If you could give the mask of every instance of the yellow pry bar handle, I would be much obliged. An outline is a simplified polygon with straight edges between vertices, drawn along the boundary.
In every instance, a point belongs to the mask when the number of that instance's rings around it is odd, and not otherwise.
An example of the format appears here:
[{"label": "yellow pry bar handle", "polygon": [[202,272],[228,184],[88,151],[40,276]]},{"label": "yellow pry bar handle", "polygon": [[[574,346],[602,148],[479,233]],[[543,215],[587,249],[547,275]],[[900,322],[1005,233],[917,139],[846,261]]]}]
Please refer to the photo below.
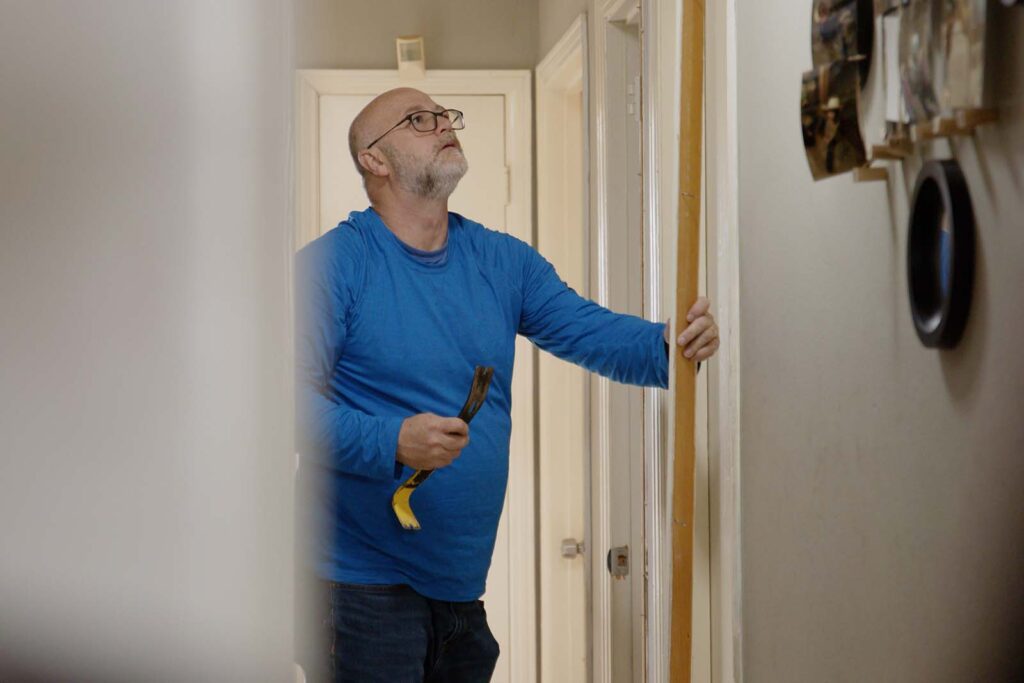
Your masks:
[{"label": "yellow pry bar handle", "polygon": [[[404,529],[418,531],[421,527],[411,508],[410,501],[412,493],[424,482],[428,479],[434,470],[416,470],[414,474],[395,491],[392,498],[392,507],[397,518]],[[476,366],[473,381],[469,394],[458,416],[462,420],[468,424],[482,406],[486,397],[493,374],[493,367]]]}]

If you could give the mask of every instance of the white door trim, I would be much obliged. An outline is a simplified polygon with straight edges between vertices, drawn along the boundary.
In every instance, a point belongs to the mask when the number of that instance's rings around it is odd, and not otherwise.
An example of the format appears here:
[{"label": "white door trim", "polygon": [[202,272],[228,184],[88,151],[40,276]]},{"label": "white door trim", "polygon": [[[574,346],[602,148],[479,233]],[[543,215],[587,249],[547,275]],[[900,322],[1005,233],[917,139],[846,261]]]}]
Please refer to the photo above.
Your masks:
[{"label": "white door trim", "polygon": [[[740,633],[739,521],[738,496],[739,449],[738,394],[738,255],[735,242],[736,208],[735,42],[732,20],[735,0],[708,4],[707,13],[706,131],[702,270],[721,330],[723,348],[699,379],[698,456],[695,528],[692,642],[694,646],[692,667],[693,681],[739,681]],[[663,304],[654,314],[672,311],[675,282],[676,226],[678,219],[679,111],[682,3],[677,0],[643,0],[646,194],[649,245],[661,244],[661,255],[647,252],[651,267],[662,266],[660,281],[653,272],[647,283],[649,300]],[[648,612],[649,616],[648,681],[668,681],[671,589],[670,486],[662,490],[658,482],[671,482],[672,396],[651,391],[644,430],[649,442],[668,449],[661,453],[647,452]]]},{"label": "white door trim", "polygon": [[[674,307],[675,277],[678,153],[679,18],[675,2],[648,0],[642,3],[643,107],[645,214],[645,298],[649,305],[648,316],[661,321]],[[668,511],[671,500],[669,454],[669,435],[672,414],[670,395],[661,390],[648,388],[645,392],[644,412],[646,505],[645,510],[646,560],[648,575],[646,608],[648,632],[646,680],[655,683],[668,680],[669,642],[671,622],[671,538]]]},{"label": "white door trim", "polygon": [[[610,546],[610,528],[608,510],[610,506],[609,470],[609,380],[595,375],[591,380],[591,454],[588,537],[591,584],[590,589],[591,611],[590,664],[593,683],[611,683],[611,590],[603,575],[606,571],[602,551]],[[606,139],[605,112],[607,107],[605,82],[607,70],[605,52],[606,17],[611,4],[609,0],[599,1],[598,18],[591,27],[591,74],[589,78],[591,93],[589,119],[591,126],[591,142],[590,165],[592,176],[589,184],[591,192],[590,239],[596,250],[596,265],[589,279],[593,284],[590,295],[598,304],[608,304],[607,241]]]},{"label": "white door trim", "polygon": [[706,202],[709,284],[720,332],[721,345],[716,362],[710,364],[709,439],[710,514],[712,529],[711,541],[712,667],[714,683],[738,683],[743,680],[742,657],[740,482],[740,407],[738,185],[737,67],[735,28],[736,0],[708,3],[706,11],[706,179]]},{"label": "white door trim", "polygon": [[[709,523],[709,568],[694,572],[694,606],[708,604],[710,615],[694,612],[694,680],[707,676],[714,683],[738,683],[742,681],[742,641],[740,551],[739,313],[738,214],[738,164],[736,94],[735,0],[706,4],[706,49],[704,226],[708,289],[720,330],[721,348],[706,374],[708,431],[704,474],[698,469],[696,485],[706,487],[707,519]],[[679,83],[681,3],[677,0],[644,0],[645,39],[645,101],[648,166],[645,171],[661,191],[648,187],[648,205],[659,207],[648,216],[668,227],[661,229],[663,293],[675,292],[674,269],[665,262],[674,259],[677,215]],[[668,680],[668,639],[670,631],[671,544],[664,518],[660,530],[650,517],[659,508],[651,497],[648,523],[650,640],[648,644],[649,682]],[[670,464],[663,474],[649,470],[649,495],[658,489],[651,484],[672,471]],[[667,460],[647,460],[650,467],[662,466]],[[710,643],[710,652],[697,649],[699,642]],[[670,418],[665,431],[674,429]]]},{"label": "white door trim", "polygon": [[[613,683],[613,596],[606,554],[613,545],[611,515],[643,515],[642,486],[631,492],[632,500],[628,511],[612,510],[611,453],[612,428],[610,380],[596,375],[591,377],[591,472],[589,536],[591,547],[591,649],[592,682],[597,683]],[[592,264],[590,296],[599,304],[609,306],[611,280],[609,270],[609,202],[614,199],[610,186],[608,130],[607,126],[613,101],[606,85],[610,74],[608,55],[608,35],[613,21],[633,25],[639,24],[640,0],[597,0],[595,11],[596,17],[590,28],[591,45],[590,106],[591,145],[590,162],[591,173],[590,230]],[[643,523],[631,523],[628,541],[631,556],[630,581],[632,614],[628,615],[633,635],[632,652],[634,678],[643,675],[647,626],[644,621],[645,613]]]},{"label": "white door trim", "polygon": [[[506,128],[506,162],[509,168],[509,199],[505,212],[507,232],[533,244],[532,201],[532,125],[531,74],[529,70],[427,70],[425,78],[414,80],[400,79],[396,70],[298,70],[296,86],[296,231],[297,248],[320,235],[319,158],[319,97],[326,95],[375,95],[392,87],[411,86],[427,91],[466,95],[499,95],[504,97]],[[510,585],[512,680],[536,680],[536,587],[534,461],[534,359],[528,342],[519,338],[512,392],[513,409],[518,416],[513,426],[510,449],[509,481],[529,484],[509,487]]]},{"label": "white door trim", "polygon": [[[548,365],[542,357],[538,365],[540,415],[538,442],[540,541],[549,545],[539,549],[540,609],[539,680],[571,683],[590,680],[590,574],[586,564],[593,551],[586,532],[588,482],[584,474],[589,440],[588,375],[580,369]],[[538,249],[556,265],[562,278],[586,295],[587,227],[587,99],[587,25],[585,16],[580,14],[536,68],[536,90]],[[572,521],[583,526],[572,535],[585,543],[582,555],[570,560],[559,556],[554,529],[565,521],[548,519],[549,514],[560,514],[560,510],[548,510],[551,498],[546,494],[545,484],[565,490],[560,481],[572,482],[567,486],[578,487],[581,519]],[[570,597],[558,598],[557,607],[543,601],[560,589],[572,591],[584,589],[583,611],[555,616],[554,609],[574,606]],[[566,131],[582,132],[582,148],[577,159],[567,154]],[[551,631],[579,619],[584,633],[563,634]],[[566,182],[579,182],[581,205],[574,209],[566,205],[579,193]],[[573,401],[580,404],[558,414],[557,401]],[[565,491],[562,496],[576,503],[576,491]],[[582,111],[570,101],[582,94]],[[566,562],[579,563],[566,577]],[[557,643],[567,647],[568,651],[557,649]],[[545,410],[556,405],[555,411]]]}]

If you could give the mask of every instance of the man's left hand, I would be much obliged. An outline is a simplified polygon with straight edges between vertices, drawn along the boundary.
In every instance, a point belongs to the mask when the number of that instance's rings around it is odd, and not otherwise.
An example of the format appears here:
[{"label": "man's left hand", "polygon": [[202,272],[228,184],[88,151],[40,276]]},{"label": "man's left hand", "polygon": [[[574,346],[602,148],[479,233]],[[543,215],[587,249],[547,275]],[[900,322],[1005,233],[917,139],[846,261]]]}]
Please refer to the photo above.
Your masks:
[{"label": "man's left hand", "polygon": [[[720,344],[718,327],[710,311],[710,301],[705,297],[699,297],[687,314],[688,325],[677,338],[677,344],[684,349],[684,356],[689,359],[698,362],[708,359],[718,350]],[[668,344],[671,331],[671,319],[666,325],[664,335],[665,340]]]}]

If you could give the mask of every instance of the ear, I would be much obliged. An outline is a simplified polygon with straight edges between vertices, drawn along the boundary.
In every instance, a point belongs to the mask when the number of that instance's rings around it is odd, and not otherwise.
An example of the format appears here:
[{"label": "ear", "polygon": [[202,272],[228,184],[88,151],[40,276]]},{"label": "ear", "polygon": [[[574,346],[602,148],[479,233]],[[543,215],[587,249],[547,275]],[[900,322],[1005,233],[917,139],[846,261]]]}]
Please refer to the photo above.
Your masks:
[{"label": "ear", "polygon": [[357,156],[360,166],[369,174],[382,177],[390,174],[390,170],[386,162],[382,153],[375,149],[370,149],[359,152]]}]

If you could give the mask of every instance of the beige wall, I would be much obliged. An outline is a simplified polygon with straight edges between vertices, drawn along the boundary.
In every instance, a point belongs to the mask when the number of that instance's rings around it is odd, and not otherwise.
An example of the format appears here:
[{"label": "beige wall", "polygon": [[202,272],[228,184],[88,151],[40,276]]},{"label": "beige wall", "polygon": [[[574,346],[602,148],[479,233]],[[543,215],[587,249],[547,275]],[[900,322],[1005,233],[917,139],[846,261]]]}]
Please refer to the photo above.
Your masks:
[{"label": "beige wall", "polygon": [[1024,377],[1024,266],[1024,9],[997,8],[992,61],[1004,122],[953,145],[968,179],[979,229],[975,303],[966,335],[958,350],[940,353],[921,346],[910,322],[904,269],[907,205],[919,164],[912,163],[889,184],[853,184],[849,175],[813,184],[802,153],[798,111],[800,73],[809,67],[809,3],[785,0],[738,0],[742,406],[743,662],[746,681],[1022,681],[1024,617]]},{"label": "beige wall", "polygon": [[419,34],[425,37],[427,67],[431,69],[485,69],[530,68],[536,65],[538,0],[296,0],[295,26],[296,32],[296,60],[298,68],[396,68],[395,39],[398,35]]},{"label": "beige wall", "polygon": [[575,19],[579,15],[589,10],[592,3],[585,0],[539,0],[538,7],[538,50],[536,58],[538,63],[559,40]]}]

